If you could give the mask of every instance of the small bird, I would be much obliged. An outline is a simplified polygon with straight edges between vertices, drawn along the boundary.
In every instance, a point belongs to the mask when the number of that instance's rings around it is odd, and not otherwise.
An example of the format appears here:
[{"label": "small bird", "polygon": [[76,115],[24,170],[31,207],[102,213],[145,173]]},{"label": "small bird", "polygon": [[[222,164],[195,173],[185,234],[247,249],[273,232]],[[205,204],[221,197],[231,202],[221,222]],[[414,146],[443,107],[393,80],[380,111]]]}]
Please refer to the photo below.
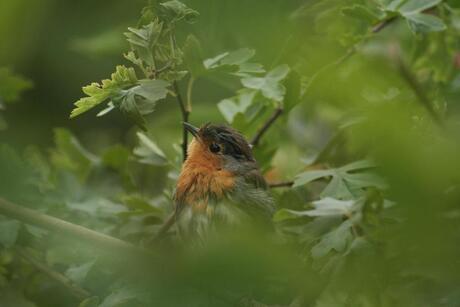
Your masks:
[{"label": "small bird", "polygon": [[178,180],[174,197],[175,205],[175,217],[180,233],[197,233],[205,236],[208,231],[218,224],[233,225],[239,223],[243,220],[251,222],[270,221],[275,209],[274,201],[267,191],[267,184],[253,156],[251,146],[241,133],[227,126],[221,125],[205,124],[200,129],[188,123],[184,123],[184,128],[194,136],[188,147],[187,156]]}]

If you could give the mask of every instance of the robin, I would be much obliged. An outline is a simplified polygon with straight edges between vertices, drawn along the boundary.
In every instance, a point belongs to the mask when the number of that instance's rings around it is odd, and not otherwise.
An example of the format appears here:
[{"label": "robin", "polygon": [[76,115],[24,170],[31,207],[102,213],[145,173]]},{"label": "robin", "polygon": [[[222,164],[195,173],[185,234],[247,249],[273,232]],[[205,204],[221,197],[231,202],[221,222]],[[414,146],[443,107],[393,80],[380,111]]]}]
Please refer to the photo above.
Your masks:
[{"label": "robin", "polygon": [[241,133],[227,126],[221,125],[206,124],[199,129],[188,123],[184,123],[185,129],[192,134],[193,138],[187,149],[187,158],[184,163],[177,183],[174,197],[175,209],[173,216],[163,226],[159,234],[166,232],[176,221],[181,233],[206,233],[213,225],[222,224],[236,224],[243,221],[255,221],[270,220],[275,208],[273,200],[267,190],[267,184],[253,156],[251,146]]}]

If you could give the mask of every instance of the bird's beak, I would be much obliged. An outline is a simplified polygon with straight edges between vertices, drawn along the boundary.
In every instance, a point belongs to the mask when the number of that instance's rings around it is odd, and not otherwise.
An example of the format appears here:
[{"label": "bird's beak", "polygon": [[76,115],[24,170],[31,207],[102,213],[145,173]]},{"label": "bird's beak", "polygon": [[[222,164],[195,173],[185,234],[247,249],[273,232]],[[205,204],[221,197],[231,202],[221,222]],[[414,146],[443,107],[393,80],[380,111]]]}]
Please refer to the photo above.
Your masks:
[{"label": "bird's beak", "polygon": [[183,125],[186,130],[191,133],[194,137],[198,137],[199,128],[196,127],[187,122],[183,122]]}]

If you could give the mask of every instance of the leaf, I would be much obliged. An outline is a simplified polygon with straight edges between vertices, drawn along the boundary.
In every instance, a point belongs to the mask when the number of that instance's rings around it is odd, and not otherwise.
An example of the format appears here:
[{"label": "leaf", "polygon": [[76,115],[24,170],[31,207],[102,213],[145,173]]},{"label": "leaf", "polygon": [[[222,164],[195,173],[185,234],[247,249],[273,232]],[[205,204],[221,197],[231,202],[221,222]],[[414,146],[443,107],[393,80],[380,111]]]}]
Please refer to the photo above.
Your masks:
[{"label": "leaf", "polygon": [[109,307],[134,306],[138,306],[138,304],[134,304],[142,300],[145,295],[143,292],[133,287],[124,287],[113,291],[109,296],[108,295],[98,307]]},{"label": "leaf", "polygon": [[333,230],[328,233],[321,238],[320,242],[313,247],[311,251],[312,257],[315,259],[326,256],[330,251],[334,250],[338,252],[343,252],[352,238],[351,228],[353,223],[349,220],[348,221],[343,222],[340,226]]},{"label": "leaf", "polygon": [[124,56],[130,61],[138,66],[142,69],[144,69],[143,62],[148,66],[155,67],[155,61],[153,51],[155,47],[159,42],[163,29],[163,23],[156,19],[149,23],[139,28],[128,28],[128,32],[125,32],[125,36],[127,39],[127,41],[131,43],[132,49],[136,52],[130,52]]},{"label": "leaf", "polygon": [[366,21],[370,23],[373,23],[379,20],[380,20],[384,19],[386,15],[384,12],[380,11],[373,11],[367,7],[362,5],[356,4],[354,6],[348,7],[343,8],[342,11],[343,14],[359,20]]},{"label": "leaf", "polygon": [[286,92],[284,100],[284,109],[287,113],[299,103],[301,98],[301,79],[300,75],[296,72],[295,71],[291,71],[288,75],[285,82]]},{"label": "leaf", "polygon": [[441,0],[407,0],[403,5],[399,7],[398,11],[402,14],[404,15],[414,13],[420,13],[441,3],[443,1]]},{"label": "leaf", "polygon": [[355,198],[361,194],[364,188],[373,187],[384,189],[387,187],[383,179],[372,173],[362,171],[375,167],[375,164],[367,160],[360,160],[335,169],[307,171],[297,176],[294,183],[293,187],[296,187],[304,185],[321,178],[332,178],[331,180],[321,194],[322,197],[331,197],[339,199],[351,199]]},{"label": "leaf", "polygon": [[167,165],[168,161],[162,150],[149,138],[145,134],[138,132],[137,135],[139,139],[139,146],[134,149],[134,153],[138,158],[139,162],[142,163],[151,165],[160,166]]},{"label": "leaf", "polygon": [[195,78],[203,74],[206,70],[203,63],[203,59],[201,45],[197,38],[193,35],[189,35],[186,40],[183,48],[184,58],[184,62],[192,76]]},{"label": "leaf", "polygon": [[95,296],[93,296],[84,300],[80,303],[78,307],[98,307],[100,302],[99,297]]},{"label": "leaf", "polygon": [[0,105],[2,101],[6,103],[11,103],[19,100],[21,94],[32,87],[32,83],[25,79],[12,73],[8,68],[0,68]]},{"label": "leaf", "polygon": [[162,17],[166,19],[168,22],[173,23],[179,21],[183,19],[189,23],[194,23],[199,16],[198,12],[188,7],[183,3],[176,0],[166,1],[167,2],[159,3],[162,8],[160,13]]},{"label": "leaf", "polygon": [[261,73],[265,72],[261,64],[253,63],[246,62],[251,59],[255,54],[255,50],[246,48],[241,49],[237,50],[220,54],[213,58],[210,58],[203,61],[203,64],[206,69],[211,72],[222,72],[231,73],[241,77],[242,76],[247,77],[251,73]]},{"label": "leaf", "polygon": [[96,260],[89,262],[81,265],[73,266],[66,270],[65,275],[70,279],[76,283],[80,284],[84,283],[88,274],[94,265],[96,261]]},{"label": "leaf", "polygon": [[411,30],[415,33],[437,32],[445,30],[447,28],[443,21],[439,18],[435,16],[426,14],[418,13],[405,14],[404,16],[406,19]]},{"label": "leaf", "polygon": [[264,77],[261,78],[257,77],[253,77],[243,78],[241,81],[243,85],[247,88],[253,89],[261,91],[262,95],[267,98],[277,101],[282,101],[286,92],[286,88],[282,85],[280,81],[284,79],[288,75],[290,68],[286,65],[282,65],[275,68],[271,71]]},{"label": "leaf", "polygon": [[73,118],[89,110],[103,102],[120,94],[123,89],[135,85],[137,82],[137,78],[133,68],[127,68],[124,66],[117,66],[115,72],[111,75],[111,79],[102,80],[101,84],[97,83],[93,83],[90,85],[83,87],[83,91],[88,97],[82,98],[75,103],[76,108],[73,109],[69,118]]},{"label": "leaf", "polygon": [[58,128],[54,130],[54,136],[56,147],[51,154],[51,160],[56,167],[70,171],[76,174],[81,180],[85,180],[89,174],[93,166],[99,163],[99,159],[84,148],[71,132],[65,129]]},{"label": "leaf", "polygon": [[20,224],[18,221],[14,220],[4,220],[0,221],[0,244],[4,247],[8,248],[14,245],[18,236],[18,233],[20,228]]},{"label": "leaf", "polygon": [[126,115],[130,118],[140,127],[144,130],[146,130],[146,122],[143,116],[152,112],[153,112],[157,101],[166,97],[168,91],[167,90],[169,83],[163,80],[139,80],[138,85],[126,90],[122,90],[118,95],[112,98],[113,105],[121,110]]},{"label": "leaf", "polygon": [[223,100],[218,103],[218,108],[221,113],[227,121],[227,122],[232,123],[236,115],[240,113],[244,114],[251,105],[253,101],[257,91],[249,90],[242,90],[237,97],[228,98]]}]

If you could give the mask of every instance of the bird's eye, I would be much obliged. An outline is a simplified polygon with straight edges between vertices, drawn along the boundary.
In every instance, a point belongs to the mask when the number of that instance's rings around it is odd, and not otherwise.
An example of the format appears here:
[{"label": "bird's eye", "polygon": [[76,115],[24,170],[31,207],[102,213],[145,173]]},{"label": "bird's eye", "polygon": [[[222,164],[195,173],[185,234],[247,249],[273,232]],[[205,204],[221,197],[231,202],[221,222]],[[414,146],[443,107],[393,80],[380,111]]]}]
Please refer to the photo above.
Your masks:
[{"label": "bird's eye", "polygon": [[211,143],[209,147],[210,151],[214,153],[218,153],[221,149],[220,145],[219,145],[216,143]]}]

